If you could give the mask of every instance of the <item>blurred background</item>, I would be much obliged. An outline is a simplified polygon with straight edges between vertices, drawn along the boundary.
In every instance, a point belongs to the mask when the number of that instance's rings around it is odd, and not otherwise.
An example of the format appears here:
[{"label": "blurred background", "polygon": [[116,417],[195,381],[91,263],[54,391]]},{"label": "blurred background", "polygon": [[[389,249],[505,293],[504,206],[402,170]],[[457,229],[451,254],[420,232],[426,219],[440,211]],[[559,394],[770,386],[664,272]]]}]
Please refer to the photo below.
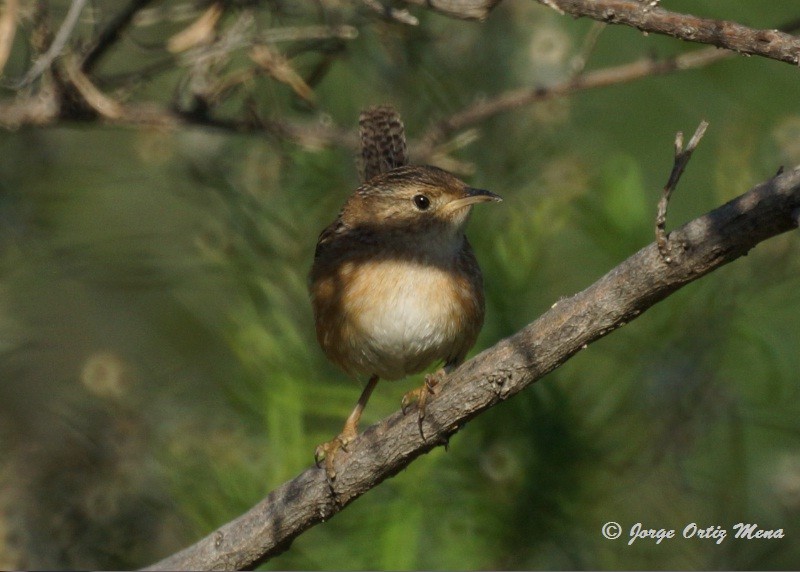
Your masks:
[{"label": "blurred background", "polygon": [[[140,126],[73,120],[0,131],[0,568],[126,568],[143,566],[184,547],[240,513],[312,463],[314,447],[338,433],[361,388],[326,361],[315,340],[305,281],[318,235],[358,183],[354,157],[358,110],[391,102],[404,116],[415,162],[433,162],[506,199],[497,207],[475,209],[468,231],[485,275],[488,317],[474,352],[481,351],[533,320],[562,296],[573,295],[652,240],[656,203],[672,166],[674,136],[706,119],[711,124],[672,200],[668,229],[685,223],[800,161],[800,117],[797,67],[757,57],[734,57],[705,67],[582,92],[494,114],[426,147],[420,141],[434,123],[514,88],[551,86],[574,75],[583,60],[588,71],[705,48],[675,40],[564,17],[530,0],[504,0],[482,24],[411,7],[417,27],[390,20],[357,1],[232,2],[218,18],[217,38],[254,29],[289,66],[288,76],[256,72],[247,47],[233,47],[208,68],[231,83],[213,114],[220,125]],[[453,438],[447,452],[438,448],[301,538],[265,569],[795,569],[800,567],[799,237],[792,233],[770,240],[736,262],[684,288],[627,326],[589,347],[539,383],[476,419]],[[123,103],[149,102],[198,111],[197,49],[168,43],[210,9],[207,2],[150,2],[91,76],[99,90]],[[794,2],[670,0],[667,9],[773,29],[800,17]],[[2,102],[14,101],[12,83],[32,66],[31,39],[41,26],[35,3],[20,2],[14,44],[3,74]],[[627,544],[627,530],[639,521],[648,529],[721,526],[730,532],[722,544],[695,539]],[[79,51],[128,3],[98,0],[84,9],[68,46]],[[363,417],[365,426],[397,410],[402,394],[420,383],[413,379],[379,385]],[[733,540],[733,526],[740,522],[785,530],[784,540]],[[65,19],[69,2],[48,2],[52,31]],[[614,543],[599,534],[607,520],[621,523],[624,537]],[[297,30],[336,25],[341,33],[309,38]],[[265,128],[236,130],[233,119],[256,116]],[[307,136],[290,136],[270,122],[286,122]]]}]

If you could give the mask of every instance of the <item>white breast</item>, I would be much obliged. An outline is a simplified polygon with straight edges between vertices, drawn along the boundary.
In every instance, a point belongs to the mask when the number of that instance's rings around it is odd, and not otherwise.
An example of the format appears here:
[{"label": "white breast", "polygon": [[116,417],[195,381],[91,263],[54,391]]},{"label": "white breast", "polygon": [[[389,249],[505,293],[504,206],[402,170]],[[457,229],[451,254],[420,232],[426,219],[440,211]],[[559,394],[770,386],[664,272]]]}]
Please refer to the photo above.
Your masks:
[{"label": "white breast", "polygon": [[395,260],[369,263],[354,270],[348,294],[345,298],[345,310],[353,326],[351,339],[348,344],[354,362],[358,363],[362,374],[377,373],[382,379],[398,379],[419,371],[434,363],[454,354],[459,337],[457,326],[462,309],[452,283],[443,269],[414,262]]}]

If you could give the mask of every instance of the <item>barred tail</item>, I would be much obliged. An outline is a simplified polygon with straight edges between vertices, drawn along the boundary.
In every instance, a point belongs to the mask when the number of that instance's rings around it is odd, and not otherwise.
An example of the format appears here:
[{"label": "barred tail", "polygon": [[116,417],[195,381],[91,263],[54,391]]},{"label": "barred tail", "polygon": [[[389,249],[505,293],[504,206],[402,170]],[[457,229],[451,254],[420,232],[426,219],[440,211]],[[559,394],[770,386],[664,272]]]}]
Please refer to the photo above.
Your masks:
[{"label": "barred tail", "polygon": [[378,175],[400,166],[409,164],[404,126],[398,112],[392,106],[380,106],[370,108],[361,112],[359,120],[361,147],[361,159],[360,172],[363,183]]}]

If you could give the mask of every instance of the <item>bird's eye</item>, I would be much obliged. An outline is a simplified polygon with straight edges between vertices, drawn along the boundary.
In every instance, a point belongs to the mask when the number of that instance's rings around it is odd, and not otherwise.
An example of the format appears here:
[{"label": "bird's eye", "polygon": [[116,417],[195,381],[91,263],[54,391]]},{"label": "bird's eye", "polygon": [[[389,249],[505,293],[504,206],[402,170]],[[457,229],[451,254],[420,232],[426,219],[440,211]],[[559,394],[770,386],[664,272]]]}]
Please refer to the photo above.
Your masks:
[{"label": "bird's eye", "polygon": [[430,206],[430,200],[427,196],[420,194],[416,194],[412,199],[415,205],[418,209],[423,211],[428,209]]}]

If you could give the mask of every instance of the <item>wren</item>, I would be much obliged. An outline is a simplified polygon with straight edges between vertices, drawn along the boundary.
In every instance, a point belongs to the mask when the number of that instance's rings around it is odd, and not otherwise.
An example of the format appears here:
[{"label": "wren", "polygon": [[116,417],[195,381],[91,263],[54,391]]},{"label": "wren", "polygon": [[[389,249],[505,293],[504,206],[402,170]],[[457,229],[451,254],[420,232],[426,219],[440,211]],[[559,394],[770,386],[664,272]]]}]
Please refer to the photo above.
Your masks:
[{"label": "wren", "polygon": [[464,230],[473,204],[502,200],[490,191],[472,188],[451,174],[437,167],[408,165],[402,122],[392,108],[381,107],[363,112],[361,122],[364,183],[349,196],[335,221],[322,231],[317,244],[309,282],[317,339],[326,356],[350,376],[369,380],[339,436],[317,448],[315,455],[318,465],[324,458],[328,477],[334,479],[333,456],[357,436],[360,416],[378,380],[397,380],[422,371],[434,363],[443,362],[443,370],[426,377],[425,385],[404,395],[403,409],[416,400],[421,422],[427,400],[444,374],[462,363],[475,342],[484,320],[485,308],[482,274]]}]

